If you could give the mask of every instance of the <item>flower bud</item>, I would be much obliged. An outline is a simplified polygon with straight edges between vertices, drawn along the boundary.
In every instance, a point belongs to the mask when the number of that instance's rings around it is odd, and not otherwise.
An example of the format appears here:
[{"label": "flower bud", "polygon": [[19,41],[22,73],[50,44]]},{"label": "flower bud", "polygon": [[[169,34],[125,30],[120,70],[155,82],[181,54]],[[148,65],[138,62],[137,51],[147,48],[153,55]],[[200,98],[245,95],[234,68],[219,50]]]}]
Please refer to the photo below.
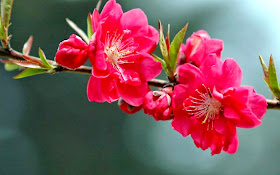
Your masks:
[{"label": "flower bud", "polygon": [[171,87],[167,87],[167,88],[162,89],[159,91],[151,91],[147,93],[144,99],[143,105],[143,109],[145,113],[153,116],[155,120],[169,120],[173,118],[171,103],[171,99],[172,89]]},{"label": "flower bud", "polygon": [[57,63],[64,67],[67,67],[71,69],[75,69],[81,66],[87,61],[88,57],[88,46],[80,37],[73,34],[74,35],[71,35],[69,39],[64,41],[60,43],[58,50],[56,54],[55,59]]},{"label": "flower bud", "polygon": [[218,58],[221,58],[221,53],[223,49],[223,41],[218,39],[214,39],[210,37],[206,31],[201,30],[192,34],[192,36],[187,39],[186,44],[186,45],[182,44],[180,48],[179,56],[178,61],[178,66],[183,64],[185,63],[189,63],[199,67],[205,59],[207,55],[212,54],[216,54]]},{"label": "flower bud", "polygon": [[141,110],[142,109],[142,105],[140,106],[133,106],[129,104],[121,98],[119,98],[118,103],[119,106],[121,110],[125,112],[125,113],[132,114],[133,114]]}]

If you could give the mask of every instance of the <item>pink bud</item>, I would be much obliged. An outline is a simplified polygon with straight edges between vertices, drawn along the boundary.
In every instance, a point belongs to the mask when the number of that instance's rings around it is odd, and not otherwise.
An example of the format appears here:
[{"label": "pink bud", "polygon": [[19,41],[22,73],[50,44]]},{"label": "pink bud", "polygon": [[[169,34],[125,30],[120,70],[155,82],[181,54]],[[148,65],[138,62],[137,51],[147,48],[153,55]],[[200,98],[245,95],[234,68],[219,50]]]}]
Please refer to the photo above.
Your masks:
[{"label": "pink bud", "polygon": [[60,43],[58,50],[56,54],[55,59],[57,63],[64,67],[69,67],[67,68],[75,69],[81,66],[87,61],[88,57],[88,46],[80,37],[73,34],[74,35],[71,35],[69,39],[64,41]]},{"label": "pink bud", "polygon": [[171,99],[172,89],[171,87],[167,87],[167,88],[162,89],[159,91],[151,91],[147,93],[144,99],[143,105],[143,109],[145,113],[153,116],[157,121],[160,120],[169,120],[173,118],[171,103]]},{"label": "pink bud", "polygon": [[133,106],[124,101],[121,97],[120,99],[119,97],[118,104],[121,110],[125,112],[125,113],[132,114],[133,114],[141,110],[142,109],[142,105],[140,106]]}]

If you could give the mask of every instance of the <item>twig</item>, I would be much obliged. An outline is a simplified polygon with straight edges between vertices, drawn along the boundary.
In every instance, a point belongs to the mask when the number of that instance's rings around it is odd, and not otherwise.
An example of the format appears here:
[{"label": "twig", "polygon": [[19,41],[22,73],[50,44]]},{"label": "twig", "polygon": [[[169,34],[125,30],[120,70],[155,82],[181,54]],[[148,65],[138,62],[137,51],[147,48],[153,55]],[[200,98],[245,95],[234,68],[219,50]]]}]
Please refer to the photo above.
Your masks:
[{"label": "twig", "polygon": [[280,102],[277,100],[273,100],[267,99],[267,105],[268,103],[267,109],[280,109]]}]

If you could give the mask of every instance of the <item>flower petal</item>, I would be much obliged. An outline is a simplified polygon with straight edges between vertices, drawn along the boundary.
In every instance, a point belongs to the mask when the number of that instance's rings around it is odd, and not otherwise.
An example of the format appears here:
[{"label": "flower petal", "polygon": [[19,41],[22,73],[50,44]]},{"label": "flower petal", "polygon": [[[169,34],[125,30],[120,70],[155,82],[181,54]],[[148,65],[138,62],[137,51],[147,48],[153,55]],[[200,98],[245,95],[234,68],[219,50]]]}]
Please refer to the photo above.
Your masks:
[{"label": "flower petal", "polygon": [[119,95],[116,86],[116,81],[111,77],[110,76],[106,78],[97,78],[93,76],[91,76],[88,83],[87,90],[87,94],[89,101],[94,102],[99,102],[101,103],[106,101],[110,103],[117,100],[119,97]]},{"label": "flower petal", "polygon": [[230,154],[235,154],[238,148],[239,144],[239,142],[237,134],[235,136],[227,137],[225,140],[223,150],[224,151]]},{"label": "flower petal", "polygon": [[[251,105],[250,100],[254,100],[255,99],[250,99],[248,98],[255,97],[255,94],[251,95],[249,94],[253,93],[251,89],[246,86],[242,86],[238,88],[234,88],[227,90],[224,94],[224,98],[222,103],[224,107],[224,116],[229,119],[233,120],[236,124],[236,126],[244,128],[249,128],[257,126],[258,126],[263,122],[259,119],[264,115],[265,107],[266,109],[266,103],[264,103],[263,99],[264,98],[260,96],[256,97],[261,99],[257,99],[258,104],[254,105],[253,104],[251,109]],[[256,114],[261,114],[261,116],[256,116],[254,112],[253,111],[256,107],[260,108],[260,113],[256,110]]]},{"label": "flower petal", "polygon": [[138,106],[142,105],[144,97],[149,90],[149,87],[146,81],[138,86],[134,86],[127,84],[118,82],[117,85],[120,96],[121,97],[129,104],[133,106]]},{"label": "flower petal", "polygon": [[189,86],[180,84],[179,84],[175,86],[174,89],[172,97],[172,106],[174,110],[180,108],[184,107],[183,106],[183,102],[186,101],[184,100],[190,96],[190,94],[191,90],[189,90]]},{"label": "flower petal", "polygon": [[121,18],[120,21],[123,30],[129,29],[132,33],[132,35],[136,35],[134,34],[141,32],[139,33],[144,32],[144,34],[147,34],[148,30],[148,21],[146,16],[144,12],[140,9],[133,9],[124,13]]},{"label": "flower petal", "polygon": [[136,71],[139,75],[142,81],[148,81],[154,78],[159,75],[162,69],[161,63],[154,60],[154,59],[151,55],[147,54],[140,54],[133,58],[132,57],[128,58],[126,58],[127,64],[121,64],[120,67],[125,70],[131,70]]},{"label": "flower petal", "polygon": [[204,77],[203,76],[200,70],[195,66],[188,63],[187,63],[178,67],[178,70],[179,76],[178,80],[180,84],[184,84],[190,86],[192,86],[194,90],[203,84]]},{"label": "flower petal", "polygon": [[72,34],[69,39],[64,41],[60,43],[58,50],[55,57],[56,62],[64,67],[67,67],[71,69],[75,69],[81,66],[87,61],[88,57],[88,46],[79,36]]},{"label": "flower petal", "polygon": [[219,59],[216,55],[217,54],[211,54],[207,56],[207,57],[200,67],[200,69],[204,76],[205,76],[205,80],[207,80],[207,85],[211,87],[215,86],[218,91],[224,90],[230,87],[239,87],[241,83],[242,77],[242,71],[238,64],[237,65],[236,61],[230,58],[226,59],[224,62]]},{"label": "flower petal", "polygon": [[121,6],[117,3],[116,4],[116,0],[109,0],[104,6],[102,11],[100,15],[100,17],[101,19],[106,18],[108,14],[115,16],[117,17],[115,18],[120,18],[123,13]]},{"label": "flower petal", "polygon": [[210,54],[211,53],[215,53],[219,59],[220,57],[221,59],[221,53],[223,49],[223,41],[218,39],[211,39],[209,40],[205,40],[204,43],[205,51],[206,55]]},{"label": "flower petal", "polygon": [[191,132],[192,126],[192,122],[186,111],[182,110],[177,110],[175,111],[174,112],[174,116],[173,120],[171,124],[172,124],[172,128],[180,133],[185,137],[189,135]]},{"label": "flower petal", "polygon": [[267,108],[267,103],[266,99],[263,95],[259,94],[258,94],[254,91],[253,87],[247,86],[242,86],[248,88],[249,90],[249,106],[254,114],[255,114],[258,119],[263,119],[261,118],[265,115]]},{"label": "flower petal", "polygon": [[219,118],[215,119],[214,124],[215,130],[219,133],[225,136],[232,136],[236,135],[236,128],[234,124],[229,121],[223,116],[219,116]]}]

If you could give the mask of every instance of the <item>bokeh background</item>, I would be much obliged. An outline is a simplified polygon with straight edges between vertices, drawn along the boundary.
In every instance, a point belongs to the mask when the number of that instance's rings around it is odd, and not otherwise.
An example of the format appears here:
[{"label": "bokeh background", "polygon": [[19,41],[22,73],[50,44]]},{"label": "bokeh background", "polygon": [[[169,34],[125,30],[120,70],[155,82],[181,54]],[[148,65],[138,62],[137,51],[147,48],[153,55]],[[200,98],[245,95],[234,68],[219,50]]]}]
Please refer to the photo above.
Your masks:
[{"label": "bokeh background", "polygon": [[[269,110],[264,118],[263,123],[260,127],[248,130],[242,129],[238,130],[240,144],[238,152],[234,155],[222,154],[211,157],[210,150],[204,151],[197,149],[190,138],[184,138],[170,127],[170,122],[157,122],[150,116],[140,113],[129,116],[119,110],[116,104],[100,104],[88,102],[86,95],[87,75],[64,73],[53,75],[41,75],[19,80],[11,79],[19,72],[5,72],[2,65],[0,72],[0,175],[116,175],[188,175],[212,175],[251,174],[258,175],[267,174],[272,175],[280,174],[280,111]],[[135,8],[140,8],[147,14],[150,24],[157,27],[157,20],[161,19],[165,27],[170,23],[172,37],[189,21],[187,36],[200,29],[207,30],[212,37],[224,40],[223,59],[230,57],[235,58],[243,70],[243,84],[254,86],[257,92],[263,94],[268,98],[272,97],[262,79],[262,70],[257,56],[261,54],[267,63],[271,53],[273,53],[278,70],[280,70],[280,2],[276,0],[149,0],[118,0],[125,11]],[[57,49],[59,42],[67,38],[74,32],[65,22],[66,17],[70,18],[82,28],[86,30],[86,17],[88,12],[92,12],[97,2],[96,0],[15,0],[12,16],[12,26],[10,30],[13,36],[11,44],[14,49],[21,50],[24,43],[31,34],[35,37],[32,54],[37,56],[38,47],[42,48],[49,59],[53,58]]]}]

